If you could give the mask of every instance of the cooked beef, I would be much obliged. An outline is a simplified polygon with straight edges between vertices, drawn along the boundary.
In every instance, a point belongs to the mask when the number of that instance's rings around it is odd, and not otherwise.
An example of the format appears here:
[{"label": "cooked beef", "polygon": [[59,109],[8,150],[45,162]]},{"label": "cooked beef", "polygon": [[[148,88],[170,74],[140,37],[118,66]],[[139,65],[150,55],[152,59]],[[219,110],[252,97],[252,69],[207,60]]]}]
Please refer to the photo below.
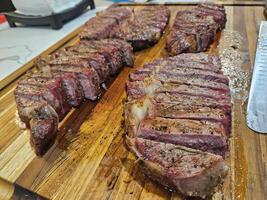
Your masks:
[{"label": "cooked beef", "polygon": [[137,70],[130,76],[132,77],[135,75],[144,77],[156,74],[158,76],[162,76],[171,77],[175,76],[178,77],[183,76],[181,77],[196,78],[201,78],[207,81],[212,81],[220,83],[228,84],[229,80],[225,75],[218,73],[210,71],[206,71],[202,70],[189,68],[176,66],[169,66],[171,65],[163,66],[159,64],[157,65],[156,65],[152,68],[146,68],[138,70]]},{"label": "cooked beef", "polygon": [[163,84],[151,78],[152,79],[150,79],[146,81],[127,81],[126,84],[128,99],[135,99],[143,97],[146,95],[150,95],[151,97],[155,93],[163,92],[167,92],[171,94],[182,94],[186,95],[204,97],[211,98],[215,100],[231,99],[230,98],[230,91],[226,91],[218,90],[202,87],[197,87],[199,86],[181,84],[163,83]]},{"label": "cooked beef", "polygon": [[[96,71],[93,67],[90,67],[90,65],[88,61],[84,59],[78,58],[80,57],[71,58],[67,56],[60,56],[59,58],[55,58],[55,56],[48,56],[43,58],[39,58],[36,64],[38,66],[41,71],[45,71],[49,70],[53,73],[58,72],[75,73],[76,77],[76,79],[79,83],[82,88],[83,88],[83,92],[86,99],[94,100],[98,98],[100,90],[100,80],[98,75]],[[46,69],[49,68],[51,69]]]},{"label": "cooked beef", "polygon": [[145,96],[146,95],[152,96],[158,88],[162,88],[162,86],[161,82],[158,81],[151,78],[151,79],[144,81],[127,81],[126,84],[126,88],[127,96],[129,100],[133,99],[137,99]]},{"label": "cooked beef", "polygon": [[206,80],[205,78],[205,73],[204,76],[203,74],[204,78],[200,76],[196,75],[197,77],[179,76],[178,75],[179,78],[176,77],[178,76],[174,74],[170,74],[156,73],[153,77],[153,73],[151,77],[151,75],[147,73],[131,73],[129,77],[130,79],[130,81],[146,81],[152,78],[163,83],[172,83],[181,84],[192,85],[200,87],[213,89],[216,90],[229,91],[228,85],[224,83],[220,83],[213,80],[209,80],[209,79],[208,75]]},{"label": "cooked beef", "polygon": [[107,52],[107,49],[111,49],[110,50],[109,52],[113,51],[116,55],[118,51],[120,54],[121,63],[124,65],[129,66],[133,66],[133,50],[130,44],[122,40],[116,39],[104,39],[102,40],[92,40],[84,42],[83,43],[90,48],[96,49],[98,50],[100,49],[106,52]]},{"label": "cooked beef", "polygon": [[113,30],[119,25],[119,23],[129,18],[133,15],[133,10],[129,7],[112,7],[114,8],[109,8],[104,11],[101,12],[96,16],[92,18],[85,24],[81,33],[79,33],[79,36],[81,40],[97,40],[101,39],[110,38],[112,37]]},{"label": "cooked beef", "polygon": [[114,27],[118,25],[117,20],[113,18],[109,18],[93,17],[95,18],[91,18],[85,25],[82,30],[79,34],[80,39],[84,39],[88,40],[95,39],[100,39],[109,38],[110,34],[110,31],[115,28]]},{"label": "cooked beef", "polygon": [[224,83],[220,83],[213,80],[212,81],[213,77],[206,76],[205,72],[201,78],[201,75],[196,75],[196,77],[191,76],[177,76],[179,77],[178,79],[176,74],[157,73],[154,75],[149,74],[149,71],[141,71],[141,73],[138,72],[132,73],[129,75],[130,81],[146,81],[152,78],[163,83],[172,83],[181,84],[192,85],[200,87],[208,88],[216,90],[229,91],[228,85]]},{"label": "cooked beef", "polygon": [[228,168],[221,156],[188,148],[182,146],[164,143],[138,138],[134,139],[128,139],[127,143],[129,147],[139,159],[138,160],[141,164],[143,171],[147,176],[165,186],[178,191],[185,196],[200,197],[204,198],[208,196],[213,192],[215,187],[220,183],[227,174]]},{"label": "cooked beef", "polygon": [[213,4],[200,4],[195,8],[190,10],[178,11],[171,31],[167,37],[166,48],[170,55],[175,55],[183,53],[197,52],[206,51],[209,46],[214,40],[217,31],[221,30],[225,26],[226,20],[226,16],[224,8],[221,6]]},{"label": "cooked beef", "polygon": [[226,133],[224,127],[221,123],[202,120],[175,119],[170,119],[157,117],[155,118],[146,118],[142,120],[137,131],[136,137],[139,137],[156,141],[168,143],[176,144],[217,154],[223,156],[225,156],[227,149],[227,139]]},{"label": "cooked beef", "polygon": [[109,38],[113,35],[111,35],[112,31],[121,21],[126,19],[130,17],[133,13],[132,9],[129,7],[113,7],[101,12],[96,16],[87,21],[83,28],[82,32],[80,33],[79,34],[80,39],[84,40],[95,40],[107,38]]},{"label": "cooked beef", "polygon": [[74,51],[78,53],[96,53],[100,54],[104,56],[109,68],[109,74],[113,75],[117,73],[118,73],[119,68],[123,67],[122,66],[122,62],[120,53],[117,48],[110,49],[106,46],[103,46],[103,48],[98,47],[94,47],[86,45],[86,42],[84,42],[79,45],[73,46],[67,49],[69,51]]},{"label": "cooked beef", "polygon": [[207,71],[213,71],[211,72],[221,73],[221,68],[222,68],[219,56],[205,54],[205,53],[194,54],[192,53],[187,53],[185,54],[181,54],[173,57],[163,58],[156,59],[151,62],[144,65],[144,68],[148,68],[152,69],[156,66],[161,66],[162,68],[166,68],[175,69],[176,67],[180,67],[196,69]]},{"label": "cooked beef", "polygon": [[128,7],[115,7],[109,8],[102,12],[101,12],[95,17],[87,22],[84,29],[79,36],[81,40],[88,40],[110,38],[118,38],[124,40],[128,42],[132,45],[134,50],[140,50],[151,46],[158,42],[162,34],[165,29],[169,19],[170,13],[167,7],[163,6],[153,6],[150,8],[134,9],[134,10]]},{"label": "cooked beef", "polygon": [[49,66],[47,66],[42,68],[43,72],[42,71],[37,73],[31,74],[31,77],[37,77],[41,78],[45,80],[48,80],[56,78],[56,79],[59,78],[61,79],[61,84],[63,91],[63,96],[64,98],[68,103],[71,107],[75,107],[79,106],[84,99],[84,95],[83,92],[82,87],[79,83],[77,79],[77,76],[72,72],[68,72],[54,71],[52,72]]},{"label": "cooked beef", "polygon": [[54,55],[56,59],[60,59],[62,57],[67,57],[70,59],[77,60],[77,58],[81,60],[86,60],[89,64],[89,66],[94,68],[98,74],[101,83],[102,83],[107,80],[107,79],[109,76],[109,68],[105,58],[103,55],[96,53],[84,53],[80,52],[80,53],[74,51],[70,51],[62,50],[61,51],[57,51]]},{"label": "cooked beef", "polygon": [[206,120],[220,122],[224,125],[227,131],[228,135],[231,127],[231,119],[230,114],[228,114],[225,110],[218,108],[213,108],[205,106],[189,105],[181,105],[173,103],[156,103],[154,102],[149,110],[149,114],[147,114],[151,117],[161,117],[173,119],[185,119],[202,120]]},{"label": "cooked beef", "polygon": [[[121,53],[122,58],[123,60],[123,64],[126,66],[132,67],[134,63],[133,57],[134,58],[133,52],[133,48],[132,47],[129,43],[124,41],[125,40],[115,39],[103,39],[105,40],[97,41],[98,43],[100,42],[107,45],[112,45],[118,48]],[[96,42],[95,40],[94,42]]]},{"label": "cooked beef", "polygon": [[182,58],[180,59],[178,58],[174,60],[174,57],[172,57],[168,59],[157,59],[154,61],[150,63],[144,65],[144,68],[146,68],[152,69],[156,66],[160,66],[159,65],[163,68],[172,69],[174,69],[178,67],[183,68],[195,69],[215,72],[218,73],[220,73],[221,66],[214,65],[210,63],[203,63],[197,62],[193,60],[185,60]]},{"label": "cooked beef", "polygon": [[56,138],[56,136],[58,125],[58,120],[59,122],[58,116],[56,112],[46,101],[42,100],[35,100],[18,95],[16,95],[15,98],[20,118],[27,126],[27,127],[31,129],[31,135],[30,140],[34,150],[37,156],[42,156],[54,142]]},{"label": "cooked beef", "polygon": [[[31,129],[31,143],[37,155],[43,155],[54,142],[59,123],[66,115],[71,108],[79,106],[85,99],[96,100],[100,95],[100,84],[106,81],[110,75],[118,73],[121,68],[125,66],[133,66],[133,49],[131,45],[124,40],[112,38],[115,29],[123,22],[133,17],[134,13],[132,8],[128,7],[115,7],[113,6],[99,13],[85,24],[82,33],[79,34],[81,42],[76,45],[59,50],[52,54],[44,57],[40,57],[35,63],[38,71],[31,74],[27,74],[25,78],[19,81],[18,85],[15,90],[15,98],[17,105],[18,113],[21,121],[25,123],[27,128]],[[153,24],[162,29],[164,24],[162,22],[167,19],[162,19],[160,24]]]},{"label": "cooked beef", "polygon": [[133,139],[128,139],[128,143],[130,147],[137,155],[142,162],[144,169],[144,173],[168,187],[176,189],[186,196],[199,196],[203,198],[209,195],[226,174],[227,168],[222,158],[227,154],[228,146],[228,141],[231,131],[231,100],[227,77],[223,75],[219,57],[201,53],[197,54],[182,54],[174,57],[158,59],[150,63],[145,64],[144,68],[136,70],[129,75],[129,79],[126,83],[127,99],[125,106],[125,123],[127,135]]},{"label": "cooked beef", "polygon": [[135,51],[144,49],[149,47],[153,45],[158,42],[168,22],[170,13],[166,7],[162,6],[157,6],[150,8],[143,8],[139,10],[136,10],[134,16],[131,18],[122,22],[120,25],[113,30],[113,37],[121,38],[129,42],[133,47]]},{"label": "cooked beef", "polygon": [[52,145],[53,145],[56,138],[57,129],[58,125],[53,119],[35,119],[37,120],[32,120],[30,123],[31,134],[30,141],[31,144],[34,149],[35,153],[37,156],[41,156],[45,154]]},{"label": "cooked beef", "polygon": [[[33,86],[37,86],[38,88],[48,90],[50,94],[44,94],[44,98],[46,99],[45,95],[49,96],[53,95],[57,98],[60,105],[60,109],[58,113],[61,120],[69,111],[70,109],[70,107],[67,101],[67,100],[64,95],[64,91],[62,79],[59,77],[51,77],[51,78],[39,76],[37,75],[31,75],[19,81],[18,86],[24,85],[26,88],[28,85]],[[50,104],[53,108],[53,103],[52,105]],[[48,104],[50,102],[49,100]]]},{"label": "cooked beef", "polygon": [[40,99],[42,100],[37,100],[22,96],[18,95],[15,95],[15,100],[17,105],[18,113],[19,116],[22,122],[23,122],[28,126],[26,127],[30,127],[30,121],[33,119],[37,117],[44,118],[50,118],[55,120],[53,121],[58,121],[58,115],[52,106],[47,103],[47,101]]},{"label": "cooked beef", "polygon": [[111,19],[109,18],[115,19],[119,24],[119,22],[132,16],[133,12],[133,9],[130,7],[111,7],[103,11],[98,13],[97,16],[102,18],[106,18]]},{"label": "cooked beef", "polygon": [[96,72],[90,68],[81,67],[77,66],[67,65],[52,65],[54,66],[50,66],[52,72],[65,72],[70,73],[68,72],[75,73],[75,74],[80,85],[81,85],[84,95],[84,96],[86,99],[95,100],[99,97],[100,93],[100,85],[99,78]]},{"label": "cooked beef", "polygon": [[61,97],[48,88],[36,86],[34,85],[27,85],[19,84],[16,88],[14,92],[15,96],[15,98],[24,97],[22,98],[27,98],[31,100],[38,101],[45,101],[55,110],[59,117],[59,119],[63,119],[64,115],[65,117],[66,112],[64,112],[61,100]]},{"label": "cooked beef", "polygon": [[216,55],[212,55],[204,53],[185,53],[187,54],[183,54],[172,57],[169,57],[170,60],[181,62],[181,60],[186,61],[184,62],[192,61],[190,62],[195,62],[205,64],[209,63],[210,64],[215,65],[213,66],[218,68],[216,69],[221,69],[221,62],[220,57]]},{"label": "cooked beef", "polygon": [[183,94],[173,93],[163,92],[159,92],[161,93],[156,93],[153,98],[157,103],[163,103],[174,104],[192,106],[206,106],[212,108],[219,108],[225,110],[225,111],[230,113],[231,111],[231,104],[230,99],[215,99],[207,97],[198,96]]}]

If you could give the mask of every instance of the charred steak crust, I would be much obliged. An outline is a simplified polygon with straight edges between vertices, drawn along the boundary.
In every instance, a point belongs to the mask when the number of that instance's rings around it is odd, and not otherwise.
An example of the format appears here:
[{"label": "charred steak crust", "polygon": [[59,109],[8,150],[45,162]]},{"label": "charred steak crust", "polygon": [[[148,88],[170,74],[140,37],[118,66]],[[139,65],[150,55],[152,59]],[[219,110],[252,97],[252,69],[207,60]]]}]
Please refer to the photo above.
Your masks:
[{"label": "charred steak crust", "polygon": [[170,12],[167,7],[163,6],[149,6],[149,8],[135,9],[128,7],[113,7],[99,13],[98,15],[87,22],[83,31],[79,34],[80,40],[97,40],[107,38],[117,38],[129,42],[132,46],[135,51],[144,49],[149,47],[153,45],[158,42],[164,31],[167,25],[169,20]]},{"label": "charred steak crust", "polygon": [[206,51],[209,46],[214,40],[216,33],[224,28],[226,21],[226,15],[224,7],[219,5],[211,4],[200,4],[195,8],[190,10],[178,11],[173,25],[171,31],[167,37],[166,48],[170,55],[176,55],[182,53],[190,53]]},{"label": "charred steak crust", "polygon": [[133,66],[133,48],[126,41],[118,39],[104,39],[96,41],[84,41],[77,45],[65,48],[45,57],[38,58],[35,63],[39,71],[27,75],[19,82],[14,92],[19,116],[21,120],[31,132],[30,142],[37,156],[41,156],[45,154],[50,147],[54,144],[56,137],[59,123],[66,115],[72,107],[77,107],[86,99],[94,101],[100,97],[100,85],[106,81],[110,76],[118,73],[121,68],[125,66]]},{"label": "charred steak crust", "polygon": [[[126,83],[127,100],[125,104],[125,124],[128,137],[127,143],[130,148],[138,157],[145,174],[165,186],[178,191],[185,196],[196,196],[204,198],[212,193],[214,189],[223,179],[227,173],[227,167],[223,159],[228,154],[228,139],[231,133],[231,111],[232,107],[228,79],[221,70],[221,64],[218,56],[201,53],[194,54],[190,53],[167,58],[161,58],[145,64],[144,68],[138,69],[129,75],[129,79]],[[194,174],[195,170],[199,171]]]},{"label": "charred steak crust", "polygon": [[163,185],[172,189],[174,189],[186,196],[196,196],[204,198],[211,194],[216,186],[222,181],[222,178],[226,176],[228,169],[221,156],[188,148],[182,146],[159,142],[138,138],[128,138],[126,142],[131,150],[139,159],[142,164],[143,172],[151,178]]}]

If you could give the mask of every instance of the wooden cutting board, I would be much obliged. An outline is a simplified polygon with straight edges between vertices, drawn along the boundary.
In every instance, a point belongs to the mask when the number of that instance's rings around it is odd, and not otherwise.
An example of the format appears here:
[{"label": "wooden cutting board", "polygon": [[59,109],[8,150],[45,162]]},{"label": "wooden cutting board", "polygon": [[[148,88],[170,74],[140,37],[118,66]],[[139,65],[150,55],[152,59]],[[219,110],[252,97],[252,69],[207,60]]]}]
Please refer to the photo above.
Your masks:
[{"label": "wooden cutting board", "polygon": [[[29,144],[29,134],[25,131],[21,130],[16,123],[15,116],[16,108],[13,96],[13,91],[17,80],[0,92],[0,178],[19,185],[50,199],[161,199],[184,199],[177,194],[167,190],[144,176],[135,161],[135,157],[127,150],[124,144],[123,109],[123,102],[125,98],[125,82],[130,72],[155,58],[162,57],[167,55],[164,49],[166,34],[171,30],[169,25],[161,41],[153,47],[135,54],[135,68],[124,68],[114,80],[109,81],[109,87],[98,102],[86,102],[79,108],[72,111],[61,124],[58,138],[56,143],[43,158],[36,158]],[[254,53],[256,45],[257,33],[260,22],[263,18],[263,6],[257,5],[252,6],[240,5],[226,5],[227,17],[226,27],[221,34],[218,34],[216,40],[208,52],[221,54],[225,73],[230,77],[233,103],[233,128],[229,155],[226,160],[230,169],[224,184],[210,199],[245,199],[264,200],[267,196],[267,136],[256,134],[247,127],[245,121],[245,111],[251,73],[251,64],[254,59]],[[170,25],[172,24],[177,11],[192,7],[183,5],[170,5],[171,14]],[[68,42],[68,45],[78,42],[77,37]],[[0,182],[0,191],[5,191],[5,185]]]}]

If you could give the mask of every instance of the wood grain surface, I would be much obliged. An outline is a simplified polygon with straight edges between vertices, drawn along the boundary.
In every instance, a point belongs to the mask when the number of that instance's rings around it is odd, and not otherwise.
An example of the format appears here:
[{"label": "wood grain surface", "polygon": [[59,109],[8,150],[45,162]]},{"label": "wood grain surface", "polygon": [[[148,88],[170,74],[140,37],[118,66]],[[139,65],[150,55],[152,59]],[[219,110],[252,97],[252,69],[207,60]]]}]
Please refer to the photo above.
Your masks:
[{"label": "wood grain surface", "polygon": [[[56,143],[43,158],[36,158],[29,144],[29,133],[25,130],[21,130],[16,123],[15,117],[16,109],[13,95],[13,91],[17,81],[15,81],[0,92],[0,177],[4,180],[17,184],[50,199],[166,199],[179,200],[183,198],[177,194],[167,190],[144,176],[140,170],[135,158],[127,149],[124,144],[123,109],[123,102],[125,98],[125,82],[130,72],[155,58],[167,56],[164,48],[166,36],[170,29],[169,25],[163,37],[154,47],[135,54],[135,68],[124,68],[114,80],[110,80],[108,90],[104,92],[101,99],[97,102],[85,102],[80,108],[72,110],[61,124],[58,138]],[[210,199],[263,200],[267,198],[267,136],[255,133],[247,128],[245,121],[245,112],[248,89],[251,75],[251,65],[254,58],[258,28],[263,16],[263,6],[226,6],[227,16],[227,24],[223,32],[218,34],[217,39],[210,49],[209,53],[217,53],[221,55],[225,73],[230,77],[233,105],[233,120],[232,135],[229,155],[226,159],[230,170],[225,182]],[[189,6],[176,5],[168,7],[172,10],[170,23],[171,25],[178,10],[189,8]],[[6,186],[4,181],[0,182],[0,191],[5,191]],[[67,45],[75,43],[79,40],[74,37]],[[6,194],[13,190],[7,189]]]}]

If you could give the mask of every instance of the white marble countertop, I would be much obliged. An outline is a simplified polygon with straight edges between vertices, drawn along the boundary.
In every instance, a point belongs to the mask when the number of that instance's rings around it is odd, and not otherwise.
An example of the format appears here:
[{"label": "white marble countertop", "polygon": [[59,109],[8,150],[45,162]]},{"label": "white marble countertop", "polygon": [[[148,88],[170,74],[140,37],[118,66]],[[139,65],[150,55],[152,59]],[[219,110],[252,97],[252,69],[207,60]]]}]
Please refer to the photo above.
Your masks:
[{"label": "white marble countertop", "polygon": [[7,23],[1,24],[0,27],[0,82],[22,66],[43,52],[57,42],[72,32],[83,24],[90,18],[94,16],[96,12],[103,9],[113,2],[101,0],[96,2],[96,9],[92,10],[89,10],[80,16],[64,24],[63,28],[59,30],[54,30],[49,27],[22,27],[10,28]]}]

